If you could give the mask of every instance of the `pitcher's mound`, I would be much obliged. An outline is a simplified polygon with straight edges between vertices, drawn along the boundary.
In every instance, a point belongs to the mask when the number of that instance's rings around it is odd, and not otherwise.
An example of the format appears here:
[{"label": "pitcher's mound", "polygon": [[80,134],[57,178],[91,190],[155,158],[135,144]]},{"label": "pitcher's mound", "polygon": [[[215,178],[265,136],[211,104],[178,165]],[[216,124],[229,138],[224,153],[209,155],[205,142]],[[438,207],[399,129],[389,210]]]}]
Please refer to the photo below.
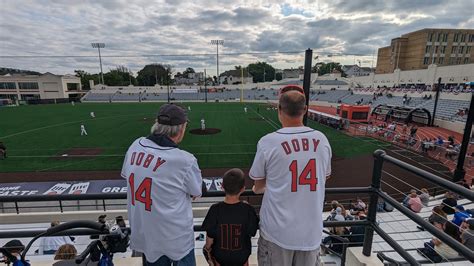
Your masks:
[{"label": "pitcher's mound", "polygon": [[207,128],[204,130],[203,130],[199,128],[197,129],[191,129],[189,132],[189,133],[199,135],[211,135],[216,134],[221,132],[221,129],[213,128]]}]

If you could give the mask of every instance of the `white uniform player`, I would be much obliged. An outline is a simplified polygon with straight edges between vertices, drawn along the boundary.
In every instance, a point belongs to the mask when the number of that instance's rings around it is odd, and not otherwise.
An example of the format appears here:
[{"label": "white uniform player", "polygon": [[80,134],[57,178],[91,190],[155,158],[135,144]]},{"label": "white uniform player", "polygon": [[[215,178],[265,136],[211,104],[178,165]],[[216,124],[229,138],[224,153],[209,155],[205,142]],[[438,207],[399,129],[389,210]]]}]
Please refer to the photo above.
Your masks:
[{"label": "white uniform player", "polygon": [[75,101],[71,101],[71,105],[74,106],[75,106]]},{"label": "white uniform player", "polygon": [[94,112],[90,112],[90,114],[91,118],[95,118],[95,113]]},{"label": "white uniform player", "polygon": [[80,126],[81,132],[81,136],[86,135],[87,136],[88,135],[86,130],[84,124],[81,124]]},{"label": "white uniform player", "polygon": [[205,131],[204,130],[206,129],[205,120],[203,117],[200,122],[201,122],[201,130]]},{"label": "white uniform player", "polygon": [[191,111],[191,106],[188,106],[188,111]]},{"label": "white uniform player", "polygon": [[244,112],[247,113],[247,107],[244,107]]},{"label": "white uniform player", "polygon": [[[176,143],[180,142],[184,135],[187,118],[183,110],[178,106],[171,104],[161,106],[156,125],[151,129],[157,131],[160,127],[181,125],[185,128],[180,128],[177,137],[164,135],[153,134],[146,138],[142,137],[134,141],[127,151],[120,176],[127,179],[128,189],[128,214],[132,231],[131,238],[131,248],[145,254],[147,262],[154,263],[163,256],[174,261],[186,260],[187,262],[194,261],[194,235],[193,226],[192,197],[201,196],[202,182],[201,172],[198,166],[196,158],[191,154],[178,148]],[[182,265],[194,265],[186,263]]]},{"label": "white uniform player", "polygon": [[[314,265],[318,263],[323,226],[323,210],[326,178],[331,174],[331,148],[327,139],[323,133],[302,125],[302,118],[305,111],[304,95],[294,95],[300,92],[285,92],[298,99],[299,115],[296,119],[285,114],[285,110],[279,110],[279,117],[282,124],[282,128],[261,138],[257,146],[257,150],[254,161],[249,173],[250,178],[255,180],[254,192],[265,192],[260,212],[259,262],[262,256],[276,263],[271,265],[292,265],[292,260],[294,265]],[[280,98],[280,106],[289,106],[283,103],[284,94]],[[303,251],[298,254],[293,251]],[[303,255],[304,251],[309,254]],[[272,254],[270,259],[268,254]]]}]

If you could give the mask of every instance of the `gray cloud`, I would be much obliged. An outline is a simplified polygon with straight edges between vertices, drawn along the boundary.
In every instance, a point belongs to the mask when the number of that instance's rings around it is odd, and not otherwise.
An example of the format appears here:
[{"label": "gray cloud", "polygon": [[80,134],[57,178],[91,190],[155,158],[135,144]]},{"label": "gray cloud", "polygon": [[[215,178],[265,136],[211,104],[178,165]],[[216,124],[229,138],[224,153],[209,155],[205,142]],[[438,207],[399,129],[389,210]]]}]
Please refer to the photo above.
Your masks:
[{"label": "gray cloud", "polygon": [[[54,73],[73,73],[73,69],[84,69],[91,72],[98,72],[96,52],[89,44],[97,41],[107,43],[102,55],[199,54],[211,54],[203,56],[105,57],[103,61],[105,70],[123,64],[136,72],[148,63],[160,62],[173,65],[175,70],[179,71],[188,66],[215,71],[215,47],[209,44],[211,39],[225,39],[221,58],[222,70],[255,61],[269,61],[277,67],[297,67],[303,64],[301,55],[272,54],[256,55],[224,55],[230,53],[288,51],[303,51],[308,48],[315,48],[315,53],[356,54],[371,56],[377,48],[388,45],[391,39],[408,32],[428,27],[474,27],[471,12],[472,0],[453,0],[448,3],[438,0],[413,0],[381,1],[376,0],[340,1],[327,0],[302,2],[298,0],[290,1],[283,4],[279,1],[270,1],[264,5],[256,5],[254,0],[210,0],[202,1],[180,0],[107,0],[103,1],[89,0],[76,1],[58,0],[24,0],[20,6],[16,0],[3,0],[0,9],[0,55],[88,55],[93,57],[69,58],[0,58],[0,66],[14,67]],[[354,55],[337,57],[343,62],[353,63]]]}]

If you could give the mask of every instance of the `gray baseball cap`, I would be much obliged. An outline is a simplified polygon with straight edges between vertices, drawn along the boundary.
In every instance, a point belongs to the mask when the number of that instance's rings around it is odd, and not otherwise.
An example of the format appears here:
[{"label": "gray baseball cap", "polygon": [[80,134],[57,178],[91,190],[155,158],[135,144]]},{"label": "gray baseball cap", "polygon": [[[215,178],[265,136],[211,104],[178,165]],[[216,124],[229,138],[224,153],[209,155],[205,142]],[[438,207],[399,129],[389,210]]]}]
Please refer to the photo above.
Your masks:
[{"label": "gray baseball cap", "polygon": [[158,123],[164,125],[168,125],[172,126],[179,125],[186,123],[188,121],[186,113],[183,108],[177,105],[173,104],[166,104],[162,106],[161,106],[157,117]]}]

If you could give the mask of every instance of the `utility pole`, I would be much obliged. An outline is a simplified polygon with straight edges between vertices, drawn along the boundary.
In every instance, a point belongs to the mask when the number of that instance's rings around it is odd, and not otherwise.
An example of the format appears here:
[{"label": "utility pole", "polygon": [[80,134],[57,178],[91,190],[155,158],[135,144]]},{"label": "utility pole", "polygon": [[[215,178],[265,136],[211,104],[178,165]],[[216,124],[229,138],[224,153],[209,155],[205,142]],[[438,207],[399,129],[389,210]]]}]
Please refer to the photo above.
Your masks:
[{"label": "utility pole", "polygon": [[207,95],[208,90],[207,87],[207,78],[206,69],[204,69],[204,79],[205,95],[205,101],[207,104],[208,100]]},{"label": "utility pole", "polygon": [[91,43],[91,45],[93,48],[97,48],[98,50],[100,65],[100,76],[102,81],[101,82],[102,85],[105,85],[104,82],[102,66],[101,55],[100,48],[104,48],[105,47],[105,43]]},{"label": "utility pole", "polygon": [[218,85],[220,85],[219,70],[219,45],[223,45],[224,44],[224,40],[217,39],[215,40],[211,40],[211,45],[216,45],[217,49],[216,54],[217,74],[217,81]]},{"label": "utility pole", "polygon": [[[303,89],[305,94],[306,100],[306,104],[309,110],[309,100],[311,81],[311,74],[312,56],[312,52],[314,52],[310,49],[307,49],[305,52],[304,76],[303,83]],[[304,125],[307,125],[307,121],[308,111],[304,116],[303,121]]]}]

